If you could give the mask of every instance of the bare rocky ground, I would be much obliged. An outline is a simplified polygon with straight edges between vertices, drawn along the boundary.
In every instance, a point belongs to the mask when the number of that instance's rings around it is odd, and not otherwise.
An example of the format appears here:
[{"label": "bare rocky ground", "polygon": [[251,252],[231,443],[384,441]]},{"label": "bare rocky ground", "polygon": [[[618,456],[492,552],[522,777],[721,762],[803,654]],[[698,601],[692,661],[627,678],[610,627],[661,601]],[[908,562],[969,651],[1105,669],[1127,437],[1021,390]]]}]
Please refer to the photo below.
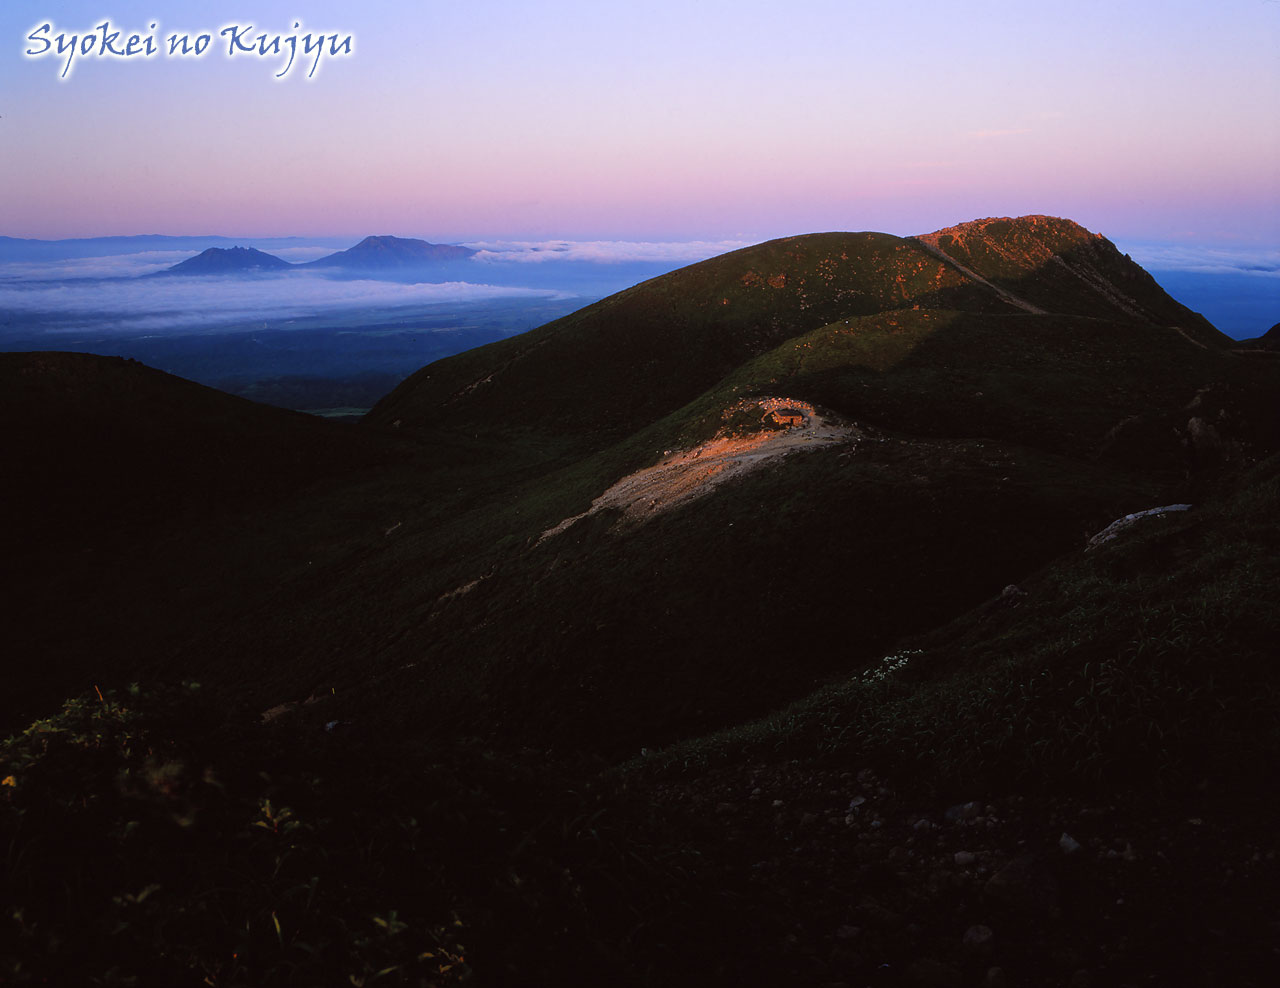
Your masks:
[{"label": "bare rocky ground", "polygon": [[619,509],[627,522],[638,522],[711,493],[719,484],[748,474],[773,460],[798,450],[847,441],[859,435],[854,427],[829,420],[808,403],[791,399],[771,397],[751,400],[750,405],[759,407],[764,418],[773,418],[774,427],[744,434],[732,434],[723,430],[708,441],[686,451],[669,451],[659,463],[624,477],[595,499],[588,511],[566,519],[543,533],[540,542],[564,531],[581,519],[606,509]]},{"label": "bare rocky ground", "polygon": [[780,942],[759,948],[782,959],[793,984],[838,988],[868,985],[1010,988],[1025,986],[1260,986],[1280,983],[1280,868],[1268,794],[1223,793],[1206,780],[1189,795],[1152,804],[1123,792],[1102,800],[1010,794],[962,801],[915,798],[874,771],[791,764],[738,766],[658,786],[646,795],[672,813],[688,814],[702,853],[725,869],[726,882],[747,881],[761,890],[750,902],[779,911],[772,926],[788,930]]}]

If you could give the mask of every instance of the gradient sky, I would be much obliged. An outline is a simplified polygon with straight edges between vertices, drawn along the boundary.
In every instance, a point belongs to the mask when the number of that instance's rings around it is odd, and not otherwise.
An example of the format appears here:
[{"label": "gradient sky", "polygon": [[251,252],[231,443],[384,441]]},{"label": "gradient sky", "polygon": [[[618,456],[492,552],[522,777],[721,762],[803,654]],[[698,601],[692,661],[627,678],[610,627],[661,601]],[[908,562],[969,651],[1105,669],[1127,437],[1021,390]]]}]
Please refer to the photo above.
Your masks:
[{"label": "gradient sky", "polygon": [[[167,0],[6,0],[0,13],[0,235],[47,238],[154,233],[233,236],[394,234],[446,241],[510,238],[752,240],[832,228],[913,234],[981,216],[1044,213],[1068,216],[1116,240],[1248,245],[1280,243],[1280,4],[1271,0],[1085,0],[1072,1],[794,0],[787,4],[746,0],[420,0],[194,2]],[[203,59],[78,59],[65,80],[57,57],[26,58],[27,32],[46,21],[58,32],[84,34],[107,18],[126,33],[212,32],[215,44]],[[313,80],[300,67],[276,81],[280,58],[225,57],[218,29],[234,23],[292,37],[295,19],[302,30],[354,36],[354,56],[323,61]]]}]

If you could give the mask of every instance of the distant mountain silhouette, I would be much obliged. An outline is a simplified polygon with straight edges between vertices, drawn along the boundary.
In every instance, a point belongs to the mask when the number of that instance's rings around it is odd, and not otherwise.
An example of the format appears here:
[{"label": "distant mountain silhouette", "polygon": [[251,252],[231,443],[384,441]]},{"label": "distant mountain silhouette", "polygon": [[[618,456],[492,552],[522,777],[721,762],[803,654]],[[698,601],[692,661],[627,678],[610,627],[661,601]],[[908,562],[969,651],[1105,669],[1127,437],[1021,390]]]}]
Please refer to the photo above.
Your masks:
[{"label": "distant mountain silhouette", "polygon": [[402,269],[465,260],[474,255],[476,251],[455,245],[433,244],[423,240],[390,236],[369,236],[353,247],[309,263],[305,267],[369,270]]},{"label": "distant mountain silhouette", "polygon": [[159,273],[182,275],[215,275],[287,270],[295,266],[275,256],[256,249],[237,246],[232,248],[210,248]]}]

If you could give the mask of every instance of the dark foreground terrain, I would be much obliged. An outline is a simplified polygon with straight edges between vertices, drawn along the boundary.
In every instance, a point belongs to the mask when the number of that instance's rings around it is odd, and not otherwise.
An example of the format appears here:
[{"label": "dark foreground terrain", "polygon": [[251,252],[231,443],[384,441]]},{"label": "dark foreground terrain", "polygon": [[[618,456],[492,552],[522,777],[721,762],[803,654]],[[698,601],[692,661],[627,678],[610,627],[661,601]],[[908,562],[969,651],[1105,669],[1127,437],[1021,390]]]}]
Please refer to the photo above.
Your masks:
[{"label": "dark foreground terrain", "polygon": [[921,238],[831,233],[773,241],[661,276],[527,333],[422,367],[354,426],[253,404],[123,360],[66,353],[0,354],[0,407],[7,425],[5,743],[1,753],[0,980],[10,984],[411,985],[1271,985],[1280,971],[1276,774],[1279,763],[1280,363],[1265,347],[1237,348],[1102,238],[1061,219],[977,221]]}]

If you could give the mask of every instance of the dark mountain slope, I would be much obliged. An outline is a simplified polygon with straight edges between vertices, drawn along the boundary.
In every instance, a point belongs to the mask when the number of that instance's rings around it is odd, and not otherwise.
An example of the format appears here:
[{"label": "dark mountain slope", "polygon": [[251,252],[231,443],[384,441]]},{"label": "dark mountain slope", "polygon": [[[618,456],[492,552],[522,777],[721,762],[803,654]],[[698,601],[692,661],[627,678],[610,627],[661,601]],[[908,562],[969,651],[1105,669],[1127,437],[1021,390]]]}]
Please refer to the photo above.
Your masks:
[{"label": "dark mountain slope", "polygon": [[161,275],[220,275],[273,272],[293,269],[293,265],[273,255],[251,248],[237,246],[232,248],[209,248],[197,255],[156,274]]},{"label": "dark mountain slope", "polygon": [[709,724],[730,724],[754,709],[769,708],[824,676],[871,658],[911,627],[932,626],[987,597],[1129,505],[1145,504],[1155,496],[1148,488],[1031,451],[989,443],[921,441],[874,435],[851,445],[804,453],[632,529],[613,530],[619,516],[605,511],[529,549],[505,553],[475,586],[452,586],[421,611],[420,626],[379,660],[390,680],[358,684],[336,669],[352,703],[380,703],[380,717],[410,721],[427,693],[450,696],[428,730],[493,733],[563,750],[625,751],[661,743]]},{"label": "dark mountain slope", "polygon": [[[900,984],[978,984],[990,966],[1026,984],[1104,984],[1269,984],[1277,972],[1273,930],[1279,862],[1268,851],[1275,820],[1280,741],[1274,643],[1280,630],[1274,596],[1280,577],[1280,460],[1272,456],[1192,511],[1149,517],[1094,550],[1075,552],[933,633],[902,642],[872,669],[840,679],[765,720],[637,759],[621,773],[627,791],[708,823],[698,847],[709,859],[751,870],[765,890],[784,889],[778,913],[797,939],[795,983],[872,983],[888,966],[909,972]],[[995,935],[985,947],[974,943],[974,926]],[[837,932],[852,914],[859,932]]]},{"label": "dark mountain slope", "polygon": [[896,654],[872,674],[847,676],[765,721],[642,756],[618,768],[596,762],[549,763],[545,752],[422,744],[419,731],[447,701],[422,706],[413,732],[383,721],[321,729],[333,709],[320,702],[257,725],[212,690],[88,692],[0,747],[0,834],[12,851],[3,886],[24,935],[0,941],[0,961],[29,980],[164,974],[164,984],[195,984],[205,971],[231,972],[253,983],[319,984],[338,972],[359,978],[393,966],[433,983],[701,985],[828,984],[1139,984],[1268,984],[1273,982],[1275,707],[1277,461],[1268,461],[1197,512],[1162,517],[1091,553],[1072,557]]},{"label": "dark mountain slope", "polygon": [[[1244,400],[1274,389],[1269,364],[1206,351],[1157,327],[1134,327],[1075,317],[1007,315],[968,322],[963,314],[911,312],[862,319],[858,334],[819,330],[754,360],[699,400],[613,448],[554,473],[510,485],[491,500],[471,499],[467,516],[427,526],[410,512],[384,548],[337,572],[314,574],[297,618],[220,630],[216,654],[243,656],[293,650],[311,676],[301,694],[336,685],[335,716],[408,725],[427,733],[479,732],[567,748],[645,745],[774,705],[817,677],[861,663],[897,638],[976,605],[1126,512],[1201,495],[1219,472],[1278,446],[1274,399]],[[618,509],[603,510],[546,539],[541,534],[587,507],[614,481],[669,447],[686,448],[725,426],[724,410],[766,384],[796,401],[819,400],[853,415],[862,437],[801,451],[639,526],[621,524]],[[1217,423],[1217,447],[1200,448],[1196,421]],[[899,424],[893,432],[869,429],[868,422]],[[301,640],[288,629],[301,625],[313,633]]]},{"label": "dark mountain slope", "polygon": [[350,505],[325,499],[326,493],[405,458],[395,441],[297,413],[262,406],[120,359],[70,353],[0,354],[0,417],[12,424],[6,440],[6,484],[3,492],[5,597],[13,612],[7,628],[7,651],[21,667],[4,690],[4,704],[24,706],[48,687],[77,689],[85,677],[135,676],[154,661],[158,642],[198,635],[217,614],[228,620],[255,594],[325,556],[348,535]]},{"label": "dark mountain slope", "polygon": [[1271,599],[1280,577],[1280,457],[1273,455],[1236,476],[1198,507],[1136,519],[1110,537],[1083,543],[1018,583],[1017,591],[993,597],[954,620],[898,643],[899,664],[889,661],[831,684],[800,703],[763,721],[663,754],[654,763],[707,765],[733,751],[736,759],[751,749],[789,756],[846,753],[900,775],[920,773],[945,789],[1017,787],[1089,788],[1099,780],[1145,787],[1157,779],[1176,789],[1228,789],[1260,770],[1269,778],[1276,776],[1280,691],[1272,669],[1280,617]]},{"label": "dark mountain slope", "polygon": [[[334,427],[313,417],[258,405],[124,359],[73,353],[0,353],[0,412],[6,421],[23,423],[5,441],[14,476],[38,479],[38,483],[12,484],[5,489],[9,506],[20,511],[64,512],[63,529],[78,532],[110,523],[149,527],[159,513],[177,513],[196,505],[292,496],[308,484],[356,472],[376,461],[389,444],[385,439]],[[16,535],[26,542],[47,536],[22,530]]]},{"label": "dark mountain slope", "polygon": [[[418,700],[440,685],[453,700],[433,721],[445,729],[493,730],[572,747],[607,737],[642,746],[708,721],[729,721],[754,706],[775,704],[800,683],[858,663],[912,629],[932,626],[1013,584],[1127,511],[1206,496],[1220,476],[1280,447],[1277,375],[1269,363],[1208,354],[1180,337],[1165,351],[1162,332],[1076,318],[1007,316],[934,329],[898,362],[874,367],[875,342],[901,342],[904,319],[858,337],[870,348],[824,374],[819,331],[763,356],[702,399],[606,454],[531,486],[491,523],[507,548],[477,556],[417,608],[419,628],[389,646],[384,660],[393,684],[367,685],[368,703],[385,691],[399,699],[379,715],[411,717]],[[538,544],[531,532],[560,517],[583,511],[615,476],[664,443],[683,448],[724,423],[722,410],[766,381],[791,399],[823,400],[862,423],[863,437],[795,454],[635,529],[605,510]],[[379,583],[389,601],[425,585],[421,570],[402,584]],[[1096,338],[1130,342],[1101,362]],[[867,421],[898,423],[895,432],[868,430]],[[1026,347],[1012,347],[1004,331],[1016,328]],[[966,367],[963,354],[983,356]]]}]

